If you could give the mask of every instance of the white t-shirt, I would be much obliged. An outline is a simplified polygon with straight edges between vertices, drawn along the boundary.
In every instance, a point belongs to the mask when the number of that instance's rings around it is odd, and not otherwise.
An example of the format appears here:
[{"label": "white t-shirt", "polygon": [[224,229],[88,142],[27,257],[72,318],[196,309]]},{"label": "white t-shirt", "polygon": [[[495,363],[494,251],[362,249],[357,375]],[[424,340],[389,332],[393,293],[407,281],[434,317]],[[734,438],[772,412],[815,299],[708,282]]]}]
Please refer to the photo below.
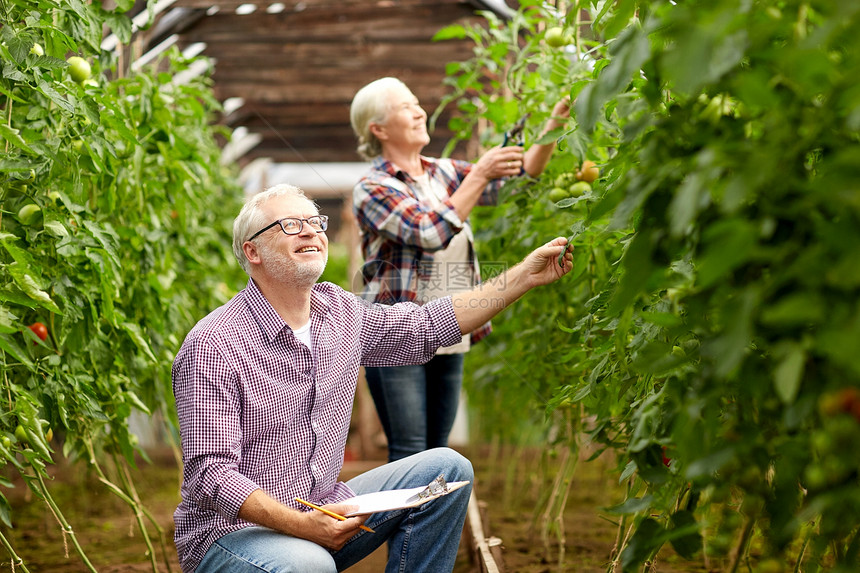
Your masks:
[{"label": "white t-shirt", "polygon": [[310,329],[311,324],[309,320],[307,324],[293,331],[294,335],[312,351],[312,345]]}]

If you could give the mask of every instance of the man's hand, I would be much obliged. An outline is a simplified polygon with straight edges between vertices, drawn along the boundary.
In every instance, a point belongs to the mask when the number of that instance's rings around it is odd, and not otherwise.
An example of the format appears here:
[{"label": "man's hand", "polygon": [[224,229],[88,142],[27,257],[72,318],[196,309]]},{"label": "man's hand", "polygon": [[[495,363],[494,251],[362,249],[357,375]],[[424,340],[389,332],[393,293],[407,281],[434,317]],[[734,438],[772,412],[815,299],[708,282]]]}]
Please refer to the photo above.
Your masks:
[{"label": "man's hand", "polygon": [[[360,532],[360,528],[369,516],[359,516],[347,518],[344,522],[316,510],[312,510],[304,514],[308,520],[306,528],[304,528],[302,537],[329,549],[334,550],[339,550],[355,535]],[[352,510],[353,506],[338,504],[331,504],[322,507],[342,516]]]},{"label": "man's hand", "polygon": [[[452,301],[461,333],[467,334],[489,320],[532,288],[550,283],[560,278],[573,268],[571,249],[565,237],[559,237],[531,252],[524,260],[501,275],[482,284],[476,289],[453,295]],[[564,266],[558,265],[560,258]]]},{"label": "man's hand", "polygon": [[[269,495],[258,489],[251,493],[239,509],[240,518],[294,537],[306,539],[329,549],[340,550],[346,542],[359,532],[361,527],[369,516],[352,517],[341,521],[315,509],[304,512],[287,506],[273,499]],[[354,510],[355,506],[347,504],[331,504],[323,507],[328,510],[341,515]]]},{"label": "man's hand", "polygon": [[[565,237],[558,237],[529,254],[521,264],[527,274],[525,278],[529,281],[529,288],[544,285],[557,280],[572,269],[572,248]],[[560,256],[564,251],[564,257]]]}]

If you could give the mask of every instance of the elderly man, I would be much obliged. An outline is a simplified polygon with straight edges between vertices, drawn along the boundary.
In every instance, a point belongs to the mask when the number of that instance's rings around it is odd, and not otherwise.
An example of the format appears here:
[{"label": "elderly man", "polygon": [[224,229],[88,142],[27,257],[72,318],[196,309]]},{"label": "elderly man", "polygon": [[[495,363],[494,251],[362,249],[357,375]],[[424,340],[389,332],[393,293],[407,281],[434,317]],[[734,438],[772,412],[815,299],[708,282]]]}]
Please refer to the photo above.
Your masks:
[{"label": "elderly man", "polygon": [[298,188],[280,184],[250,198],[234,222],[233,251],[250,278],[246,288],[198,323],[188,334],[174,361],[172,376],[181,433],[184,468],[182,499],[175,513],[175,539],[183,571],[332,572],[348,568],[389,541],[388,571],[435,572],[453,570],[470,492],[469,485],[424,505],[339,520],[298,503],[297,497],[344,516],[352,507],[341,502],[357,494],[427,485],[440,473],[449,481],[472,481],[471,462],[449,448],[435,448],[374,469],[346,482],[339,482],[359,368],[363,365],[386,366],[427,362],[438,348],[455,343],[533,287],[549,283],[570,271],[572,255],[564,254],[562,267],[556,262],[567,247],[561,237],[533,251],[525,260],[483,287],[419,306],[409,302],[390,305],[370,304],[332,284],[317,282],[328,260],[327,219]]}]

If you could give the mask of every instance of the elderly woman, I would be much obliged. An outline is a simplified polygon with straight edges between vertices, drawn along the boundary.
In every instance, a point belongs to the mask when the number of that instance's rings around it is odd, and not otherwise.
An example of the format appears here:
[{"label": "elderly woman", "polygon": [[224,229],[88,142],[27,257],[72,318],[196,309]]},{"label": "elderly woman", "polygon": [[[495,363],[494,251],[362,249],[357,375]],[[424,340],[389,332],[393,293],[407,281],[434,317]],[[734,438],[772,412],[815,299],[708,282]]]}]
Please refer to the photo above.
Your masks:
[{"label": "elderly woman", "polygon": [[[555,145],[501,146],[490,149],[475,162],[426,157],[420,153],[429,142],[427,114],[409,88],[398,79],[389,77],[375,80],[358,91],[351,104],[351,123],[358,140],[358,154],[372,162],[370,169],[354,187],[353,206],[362,236],[364,297],[370,301],[388,304],[404,301],[422,303],[471,288],[481,281],[473,244],[473,236],[468,217],[476,205],[494,205],[504,179],[524,173],[536,177],[545,169]],[[424,365],[366,368],[366,378],[388,441],[390,462],[429,448],[446,446],[456,415],[462,380],[464,352],[490,332],[489,322],[454,345],[439,349],[435,357]],[[563,126],[569,114],[569,102],[566,98],[556,105],[544,131]]]}]

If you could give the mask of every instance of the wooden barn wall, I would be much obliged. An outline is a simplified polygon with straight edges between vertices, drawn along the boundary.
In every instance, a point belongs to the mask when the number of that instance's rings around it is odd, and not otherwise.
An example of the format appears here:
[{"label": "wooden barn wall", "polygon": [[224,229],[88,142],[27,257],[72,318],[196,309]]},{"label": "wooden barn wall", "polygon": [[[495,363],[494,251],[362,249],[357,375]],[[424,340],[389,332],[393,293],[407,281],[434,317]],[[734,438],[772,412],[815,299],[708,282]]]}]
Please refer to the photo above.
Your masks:
[{"label": "wooden barn wall", "polygon": [[[359,161],[349,120],[349,105],[355,92],[368,82],[385,75],[401,78],[416,94],[428,113],[432,113],[449,89],[443,83],[446,64],[472,57],[472,42],[455,40],[432,42],[433,35],[448,24],[479,21],[471,4],[456,0],[429,1],[425,0],[311,0],[303,2],[284,2],[281,13],[267,13],[270,2],[256,2],[257,10],[247,15],[236,15],[237,6],[255,2],[179,0],[174,6],[208,10],[207,15],[180,34],[180,46],[205,41],[205,55],[215,60],[214,89],[219,100],[241,96],[246,104],[225,120],[228,126],[244,126],[263,140],[242,159],[246,162],[262,156],[277,162]],[[425,153],[439,155],[452,134],[445,128],[453,109],[447,109],[437,124]],[[465,147],[462,143],[454,153],[462,157]]]}]

